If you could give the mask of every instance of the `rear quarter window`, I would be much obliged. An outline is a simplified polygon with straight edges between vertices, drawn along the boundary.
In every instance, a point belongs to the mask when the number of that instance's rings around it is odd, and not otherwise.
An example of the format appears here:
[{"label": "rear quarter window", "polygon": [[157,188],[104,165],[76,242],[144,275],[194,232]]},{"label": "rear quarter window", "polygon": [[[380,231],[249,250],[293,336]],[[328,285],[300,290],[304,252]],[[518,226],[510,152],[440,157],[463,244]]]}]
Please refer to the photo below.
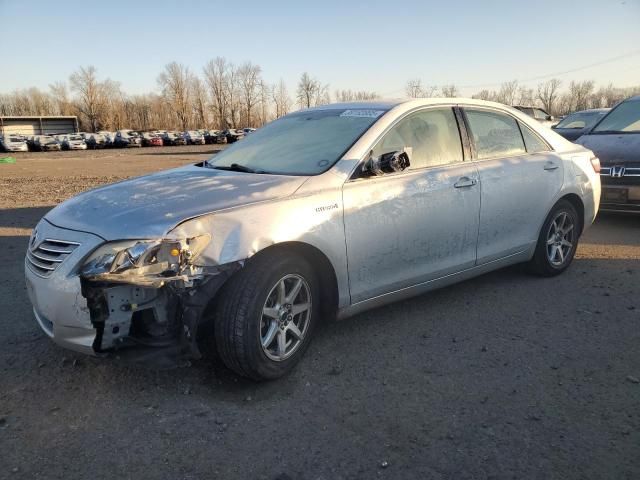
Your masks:
[{"label": "rear quarter window", "polygon": [[535,153],[549,151],[551,150],[551,147],[528,127],[523,122],[518,122],[521,130],[527,153]]}]

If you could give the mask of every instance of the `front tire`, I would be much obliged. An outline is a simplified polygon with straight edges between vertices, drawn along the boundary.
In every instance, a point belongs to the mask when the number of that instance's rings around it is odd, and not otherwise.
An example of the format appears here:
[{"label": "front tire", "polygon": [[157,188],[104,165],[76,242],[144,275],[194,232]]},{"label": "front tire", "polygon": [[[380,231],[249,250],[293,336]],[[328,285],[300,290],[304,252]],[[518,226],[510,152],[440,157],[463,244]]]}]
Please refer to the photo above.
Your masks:
[{"label": "front tire", "polygon": [[253,258],[227,282],[220,293],[215,318],[214,333],[218,354],[226,366],[240,375],[257,380],[269,380],[278,378],[290,372],[301,358],[308,347],[319,316],[320,292],[315,272],[307,260],[299,256],[277,251]]},{"label": "front tire", "polygon": [[566,200],[560,200],[553,208],[547,217],[541,230],[534,255],[528,265],[530,271],[535,274],[548,277],[558,275],[568,268],[574,257],[578,244],[581,227],[581,223],[576,208]]}]

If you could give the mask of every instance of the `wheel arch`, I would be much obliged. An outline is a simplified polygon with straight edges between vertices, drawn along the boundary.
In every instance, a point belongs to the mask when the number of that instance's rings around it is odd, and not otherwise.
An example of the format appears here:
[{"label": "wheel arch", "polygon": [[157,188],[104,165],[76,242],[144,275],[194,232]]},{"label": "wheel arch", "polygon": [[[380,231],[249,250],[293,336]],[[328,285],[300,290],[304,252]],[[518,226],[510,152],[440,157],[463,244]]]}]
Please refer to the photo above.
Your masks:
[{"label": "wheel arch", "polygon": [[585,222],[584,215],[585,215],[584,204],[581,198],[577,194],[573,193],[568,193],[561,197],[558,201],[565,200],[572,204],[578,213],[580,225],[579,234],[581,235],[583,231]]},{"label": "wheel arch", "polygon": [[336,314],[338,306],[338,282],[335,269],[327,256],[318,248],[308,243],[297,241],[288,241],[269,246],[261,250],[254,255],[249,260],[269,255],[277,251],[284,251],[290,254],[297,255],[309,261],[318,275],[318,279],[323,296],[321,306],[322,315],[331,318]]}]

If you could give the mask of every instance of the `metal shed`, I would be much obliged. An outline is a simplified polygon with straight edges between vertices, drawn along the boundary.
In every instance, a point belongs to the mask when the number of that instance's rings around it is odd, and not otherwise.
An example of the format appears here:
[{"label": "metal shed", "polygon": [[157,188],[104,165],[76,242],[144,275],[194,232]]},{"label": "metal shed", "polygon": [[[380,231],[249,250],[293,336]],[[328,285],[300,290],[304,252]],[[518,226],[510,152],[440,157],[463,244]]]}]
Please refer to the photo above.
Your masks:
[{"label": "metal shed", "polygon": [[45,135],[61,133],[74,133],[78,131],[78,121],[76,116],[0,116],[0,135],[20,134],[23,135]]}]

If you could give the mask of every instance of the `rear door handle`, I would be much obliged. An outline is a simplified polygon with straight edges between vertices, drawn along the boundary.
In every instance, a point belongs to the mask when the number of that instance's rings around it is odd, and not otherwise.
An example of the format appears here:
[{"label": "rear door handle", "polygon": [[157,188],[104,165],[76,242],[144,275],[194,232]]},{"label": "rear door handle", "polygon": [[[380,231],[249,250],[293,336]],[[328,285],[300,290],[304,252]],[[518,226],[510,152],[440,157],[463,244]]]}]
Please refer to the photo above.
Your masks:
[{"label": "rear door handle", "polygon": [[558,169],[560,167],[554,162],[550,161],[545,164],[544,169],[550,171]]},{"label": "rear door handle", "polygon": [[462,188],[475,186],[478,180],[464,176],[458,179],[458,180],[454,185],[455,188]]}]

